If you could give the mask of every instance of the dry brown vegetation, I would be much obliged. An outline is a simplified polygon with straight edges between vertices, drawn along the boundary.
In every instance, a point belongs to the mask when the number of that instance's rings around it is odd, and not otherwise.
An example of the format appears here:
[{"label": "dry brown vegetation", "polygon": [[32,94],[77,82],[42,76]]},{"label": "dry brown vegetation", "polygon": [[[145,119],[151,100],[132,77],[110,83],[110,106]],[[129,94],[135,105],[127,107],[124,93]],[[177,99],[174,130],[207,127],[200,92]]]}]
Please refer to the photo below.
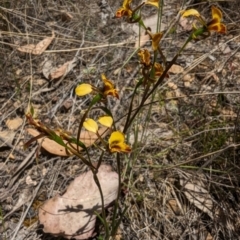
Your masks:
[{"label": "dry brown vegetation", "polygon": [[[132,146],[132,153],[122,158],[122,167],[124,180],[120,208],[128,207],[115,239],[133,240],[138,239],[164,240],[187,239],[239,239],[240,231],[240,128],[239,124],[240,104],[240,39],[239,20],[240,8],[238,0],[226,1],[190,1],[164,0],[162,28],[170,33],[162,40],[162,48],[169,62],[188,35],[188,31],[175,18],[182,7],[187,8],[194,6],[207,18],[212,3],[222,10],[228,30],[226,35],[214,34],[205,40],[190,44],[178,59],[174,68],[169,72],[169,76],[139,115],[128,133],[128,141]],[[44,201],[58,194],[63,194],[70,182],[87,168],[79,158],[53,155],[41,148],[35,143],[23,151],[23,144],[31,138],[26,129],[25,113],[30,100],[39,119],[45,124],[53,128],[63,128],[73,134],[77,133],[80,115],[90,101],[88,97],[78,99],[73,92],[78,82],[99,83],[101,72],[114,81],[120,91],[121,98],[120,102],[109,101],[109,106],[113,106],[115,117],[119,119],[120,128],[129,103],[128,101],[139,74],[139,61],[134,51],[136,33],[132,26],[112,17],[121,3],[113,0],[102,1],[88,0],[21,0],[17,1],[0,0],[0,68],[1,72],[0,93],[0,239],[37,240],[56,239],[42,231],[42,227],[38,223],[38,209]],[[28,44],[37,44],[48,37],[52,37],[53,31],[55,35],[47,49],[38,55],[21,52],[18,48]],[[65,75],[49,74],[63,65],[71,60],[71,68]],[[104,157],[104,162],[116,168],[115,158],[111,155]],[[144,18],[154,15],[156,11],[149,7],[142,14]],[[96,239],[103,234],[100,220],[96,227]],[[98,160],[98,150],[91,148],[93,160]],[[111,220],[112,212],[109,208],[107,219]],[[136,102],[141,98],[140,90]]]}]

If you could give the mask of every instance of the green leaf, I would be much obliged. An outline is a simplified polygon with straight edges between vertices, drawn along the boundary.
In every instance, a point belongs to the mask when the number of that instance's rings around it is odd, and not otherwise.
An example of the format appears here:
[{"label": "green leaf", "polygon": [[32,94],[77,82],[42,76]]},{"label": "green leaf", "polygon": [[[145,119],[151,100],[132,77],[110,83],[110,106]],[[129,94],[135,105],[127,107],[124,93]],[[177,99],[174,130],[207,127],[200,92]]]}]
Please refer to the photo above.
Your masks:
[{"label": "green leaf", "polygon": [[90,108],[97,103],[102,99],[102,95],[101,94],[97,94],[96,97],[95,95],[90,104],[90,107],[88,108]]}]

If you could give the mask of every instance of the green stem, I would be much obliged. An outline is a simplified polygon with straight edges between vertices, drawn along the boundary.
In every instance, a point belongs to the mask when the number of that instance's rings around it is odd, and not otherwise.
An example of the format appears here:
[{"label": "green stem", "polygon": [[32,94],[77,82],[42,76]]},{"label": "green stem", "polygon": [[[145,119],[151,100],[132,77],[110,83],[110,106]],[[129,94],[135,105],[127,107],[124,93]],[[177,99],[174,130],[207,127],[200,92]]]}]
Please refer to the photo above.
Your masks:
[{"label": "green stem", "polygon": [[[163,81],[167,74],[167,73],[171,67],[176,61],[178,57],[185,48],[189,42],[193,39],[193,34],[191,34],[182,47],[175,56],[170,63],[165,69],[163,73],[159,78],[155,85],[153,87],[148,93],[144,95],[140,104],[138,108],[137,108],[132,116],[128,116],[127,120],[128,120],[125,125],[123,133],[124,132],[125,134],[127,130],[131,125],[136,116],[139,112],[146,101],[153,93],[157,88]],[[135,92],[132,97],[133,99],[135,95]],[[127,114],[129,115],[132,113],[130,112]],[[132,109],[131,110],[132,112]]]},{"label": "green stem", "polygon": [[106,218],[106,214],[104,206],[104,198],[103,194],[99,180],[97,176],[98,171],[99,170],[91,168],[93,169],[91,169],[92,171],[94,180],[99,190],[101,199],[102,207],[102,216],[103,216],[102,218],[104,223],[105,233],[105,239],[108,239],[109,237],[109,228]]}]

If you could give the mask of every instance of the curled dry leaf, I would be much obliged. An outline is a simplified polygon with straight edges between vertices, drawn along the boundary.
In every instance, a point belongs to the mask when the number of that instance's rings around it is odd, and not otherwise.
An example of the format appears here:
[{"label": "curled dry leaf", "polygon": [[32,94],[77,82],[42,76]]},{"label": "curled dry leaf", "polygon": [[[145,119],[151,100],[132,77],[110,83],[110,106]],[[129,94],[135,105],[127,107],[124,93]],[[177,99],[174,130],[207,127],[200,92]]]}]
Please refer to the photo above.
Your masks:
[{"label": "curled dry leaf", "polygon": [[4,130],[6,131],[1,131],[0,134],[0,147],[4,146],[8,144],[12,144],[13,141],[16,133],[14,131]]},{"label": "curled dry leaf", "polygon": [[55,79],[57,79],[63,76],[65,76],[77,65],[78,61],[77,59],[74,59],[65,63],[61,66],[49,74],[49,78],[50,80]]},{"label": "curled dry leaf", "polygon": [[135,48],[141,47],[145,45],[149,40],[150,42],[150,36],[147,34],[141,34],[139,38],[135,43]]},{"label": "curled dry leaf", "polygon": [[206,187],[203,182],[199,180],[197,181],[193,180],[193,178],[189,173],[190,179],[191,180],[181,178],[180,180],[180,184],[183,188],[183,191],[186,197],[189,201],[191,203],[197,207],[200,210],[209,215],[210,218],[213,218],[213,201],[211,196],[207,190]]},{"label": "curled dry leaf", "polygon": [[55,33],[53,32],[52,31],[52,36],[50,37],[48,37],[39,42],[39,43],[35,45],[36,44],[29,44],[22,46],[16,49],[18,50],[18,51],[26,53],[30,53],[35,55],[39,55],[43,53],[51,43],[52,41],[55,37]]},{"label": "curled dry leaf", "polygon": [[23,119],[18,117],[13,119],[8,119],[6,122],[7,127],[11,130],[15,130],[22,125],[23,121]]},{"label": "curled dry leaf", "polygon": [[[62,196],[58,195],[47,201],[39,208],[39,223],[44,225],[43,232],[50,233],[56,236],[62,236],[68,239],[74,238],[75,239],[86,239],[93,236],[96,218],[95,212],[100,213],[102,204],[99,191],[94,181],[92,171],[87,172],[82,174],[71,183],[67,189],[66,193]],[[111,166],[105,165],[101,165],[98,170],[98,174],[97,174],[102,190],[104,198],[104,207],[106,207],[117,198],[118,186],[118,174],[112,171]]]},{"label": "curled dry leaf", "polygon": [[[65,147],[46,137],[45,137],[38,139],[38,141],[45,150],[52,154],[60,156],[68,156],[71,154],[67,151],[66,151]],[[89,147],[95,143],[98,139],[97,135],[94,133],[86,131],[82,131],[80,135],[80,141],[84,143],[86,147]],[[25,130],[34,137],[38,136],[41,133],[35,129],[29,128]],[[103,127],[99,129],[98,133],[103,137],[107,134],[108,131],[106,130],[109,128]],[[75,147],[77,146],[75,144],[71,144]],[[67,143],[66,141],[63,142]],[[80,146],[79,149],[81,150]]]},{"label": "curled dry leaf", "polygon": [[42,72],[45,78],[48,79],[49,79],[49,77],[51,73],[51,72],[56,70],[56,68],[55,68],[52,60],[45,60],[43,66]]}]

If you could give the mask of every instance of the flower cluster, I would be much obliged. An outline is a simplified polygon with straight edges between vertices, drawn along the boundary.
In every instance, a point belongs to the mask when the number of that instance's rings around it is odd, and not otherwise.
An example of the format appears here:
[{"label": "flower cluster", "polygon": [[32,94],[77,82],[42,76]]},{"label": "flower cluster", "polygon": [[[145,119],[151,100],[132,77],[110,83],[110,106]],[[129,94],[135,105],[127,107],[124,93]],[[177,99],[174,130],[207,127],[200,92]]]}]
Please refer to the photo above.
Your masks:
[{"label": "flower cluster", "polygon": [[118,18],[126,17],[128,22],[132,23],[137,22],[141,19],[139,16],[135,15],[135,14],[143,5],[147,4],[152,5],[156,7],[159,7],[159,0],[147,0],[147,1],[142,3],[139,5],[134,9],[133,10],[131,6],[132,0],[124,0],[122,5],[116,12],[115,16]]},{"label": "flower cluster", "polygon": [[[193,16],[197,18],[198,22],[202,25],[199,27],[197,27],[194,23],[193,28],[193,38],[197,40],[199,36],[203,36],[205,38],[204,36],[208,37],[209,36],[211,31],[213,31],[219,33],[226,33],[227,29],[225,24],[221,23],[222,19],[222,12],[217,7],[213,6],[211,8],[212,15],[212,19],[210,21],[206,22],[199,12],[197,10],[193,9],[189,9],[185,11],[182,12],[182,16],[185,17]],[[207,33],[207,35],[203,35],[206,33]]]},{"label": "flower cluster", "polygon": [[140,57],[140,62],[142,66],[142,73],[145,78],[151,82],[153,82],[162,75],[164,70],[162,65],[160,63],[156,62],[152,63],[151,61],[151,57],[150,52],[146,49],[140,49],[138,53],[139,59]]},{"label": "flower cluster", "polygon": [[101,76],[101,77],[104,84],[103,89],[97,88],[94,86],[90,84],[83,83],[77,86],[75,90],[76,95],[79,96],[84,96],[88,94],[89,94],[94,91],[99,93],[103,96],[105,97],[108,96],[113,96],[117,98],[119,98],[118,92],[115,88],[113,83],[108,79],[106,77],[103,73]]},{"label": "flower cluster", "polygon": [[[119,98],[118,92],[115,88],[113,83],[108,79],[106,77],[103,73],[101,76],[104,85],[103,88],[96,88],[96,87],[89,84],[84,83],[77,86],[75,90],[76,95],[81,96],[83,96],[93,92],[99,93],[102,97],[112,96],[118,98]],[[125,142],[125,138],[123,133],[119,131],[112,131],[108,141],[108,150],[113,153],[114,152],[122,152],[129,153],[131,150],[130,146],[128,146]],[[98,125],[96,121],[90,118],[86,118],[84,122],[83,121],[83,125],[86,130],[97,134],[100,139],[100,137],[98,134]],[[110,116],[106,115],[99,118],[98,121],[100,124],[112,130],[113,120],[114,119]]]}]

